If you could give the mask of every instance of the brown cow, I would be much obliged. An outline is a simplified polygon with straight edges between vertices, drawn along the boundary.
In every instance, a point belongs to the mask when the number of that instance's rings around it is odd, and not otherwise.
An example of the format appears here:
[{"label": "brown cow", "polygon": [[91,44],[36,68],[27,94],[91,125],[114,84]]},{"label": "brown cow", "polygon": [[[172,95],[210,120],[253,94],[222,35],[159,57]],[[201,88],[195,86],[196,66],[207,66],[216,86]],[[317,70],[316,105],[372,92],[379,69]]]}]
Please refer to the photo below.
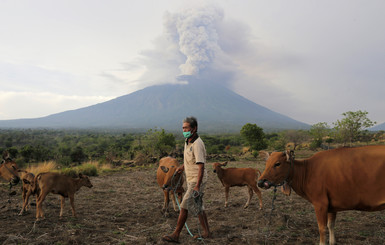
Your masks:
[{"label": "brown cow", "polygon": [[346,148],[340,148],[316,153],[312,157],[302,160],[294,160],[294,152],[274,152],[270,156],[265,152],[263,153],[267,158],[265,170],[259,179],[258,185],[267,189],[273,186],[277,186],[284,185],[287,192],[291,188],[300,196],[312,203],[316,214],[319,229],[320,239],[320,244],[325,244],[326,240],[325,235],[327,226],[329,230],[329,244],[335,244],[334,226],[337,212],[346,210],[376,211],[385,209],[385,146],[364,146],[366,147]]},{"label": "brown cow", "polygon": [[39,189],[35,190],[34,189],[34,180],[35,176],[33,173],[22,170],[19,171],[22,172],[23,172],[21,179],[22,179],[22,191],[23,205],[19,215],[21,215],[30,207],[29,202],[29,198],[31,194],[34,195],[39,191]]},{"label": "brown cow", "polygon": [[258,173],[261,174],[259,170],[251,168],[229,168],[223,169],[222,166],[226,166],[227,162],[223,163],[213,163],[213,170],[217,175],[222,184],[225,188],[225,207],[229,206],[228,205],[229,188],[235,186],[247,186],[248,190],[249,196],[244,208],[247,208],[253,195],[253,190],[258,195],[259,201],[260,211],[263,206],[261,193],[257,186]]},{"label": "brown cow", "polygon": [[7,152],[4,152],[3,155],[3,159],[0,165],[0,177],[4,179],[10,183],[10,187],[17,185],[20,179],[18,173],[18,169],[17,165],[9,156]]},{"label": "brown cow", "polygon": [[79,173],[79,178],[74,178],[64,175],[57,173],[49,172],[45,173],[41,173],[36,176],[34,180],[34,192],[40,187],[40,192],[37,198],[36,213],[36,218],[38,221],[40,217],[45,217],[42,208],[42,203],[49,192],[61,195],[61,204],[60,217],[62,217],[63,213],[65,198],[68,197],[70,198],[70,202],[72,209],[72,213],[75,218],[76,214],[74,204],[74,194],[83,186],[91,188],[93,186],[88,177]]},{"label": "brown cow", "polygon": [[168,213],[169,199],[169,194],[171,194],[171,199],[173,203],[174,211],[178,211],[174,194],[174,189],[177,196],[180,204],[184,190],[182,186],[184,181],[183,175],[174,171],[179,167],[179,163],[175,158],[169,157],[165,157],[159,160],[159,166],[157,170],[157,182],[159,186],[163,189],[164,195],[164,204],[162,210],[164,214]]}]

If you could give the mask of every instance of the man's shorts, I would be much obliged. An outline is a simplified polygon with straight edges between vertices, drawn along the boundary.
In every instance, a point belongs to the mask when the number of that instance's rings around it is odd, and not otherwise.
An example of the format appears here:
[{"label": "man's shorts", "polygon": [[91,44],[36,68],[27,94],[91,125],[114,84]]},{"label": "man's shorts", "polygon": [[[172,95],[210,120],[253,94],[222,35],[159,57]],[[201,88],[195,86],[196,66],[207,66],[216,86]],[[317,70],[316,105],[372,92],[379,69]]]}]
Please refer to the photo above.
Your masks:
[{"label": "man's shorts", "polygon": [[[180,205],[181,208],[188,210],[189,204],[190,206],[189,202],[191,203],[192,199],[193,200],[192,196],[193,194],[193,190],[196,185],[196,182],[189,182],[191,183],[187,183],[187,190]],[[202,182],[200,186],[199,192],[203,194],[205,188],[206,182]],[[204,210],[204,206],[202,201],[202,205],[201,209]]]}]

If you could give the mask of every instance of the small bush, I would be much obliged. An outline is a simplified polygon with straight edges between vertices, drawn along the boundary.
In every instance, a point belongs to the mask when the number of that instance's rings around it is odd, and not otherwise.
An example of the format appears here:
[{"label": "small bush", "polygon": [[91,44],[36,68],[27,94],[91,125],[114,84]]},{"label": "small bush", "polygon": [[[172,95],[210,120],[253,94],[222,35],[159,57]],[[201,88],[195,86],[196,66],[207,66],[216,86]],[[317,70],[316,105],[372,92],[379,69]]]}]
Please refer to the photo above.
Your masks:
[{"label": "small bush", "polygon": [[86,163],[76,167],[75,170],[76,168],[77,173],[81,173],[86,175],[89,176],[96,176],[98,175],[98,171],[96,166],[95,165],[90,163]]},{"label": "small bush", "polygon": [[74,178],[78,176],[78,174],[75,168],[64,168],[60,170],[60,173]]}]

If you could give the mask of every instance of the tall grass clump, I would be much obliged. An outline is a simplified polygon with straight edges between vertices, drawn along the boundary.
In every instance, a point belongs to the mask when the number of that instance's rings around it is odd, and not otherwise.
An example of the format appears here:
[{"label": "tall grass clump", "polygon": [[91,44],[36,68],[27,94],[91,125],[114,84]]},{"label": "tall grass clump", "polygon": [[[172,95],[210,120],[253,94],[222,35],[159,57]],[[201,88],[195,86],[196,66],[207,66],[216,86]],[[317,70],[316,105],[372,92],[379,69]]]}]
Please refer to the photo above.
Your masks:
[{"label": "tall grass clump", "polygon": [[88,176],[97,176],[98,174],[98,164],[94,162],[86,162],[78,166],[70,168],[69,167],[63,168],[59,171],[63,174],[73,177],[77,177],[79,173],[81,173]]},{"label": "tall grass clump", "polygon": [[57,171],[58,167],[56,163],[53,161],[48,161],[34,165],[32,165],[26,168],[26,171],[33,173],[35,175],[40,174],[38,173],[50,172]]}]

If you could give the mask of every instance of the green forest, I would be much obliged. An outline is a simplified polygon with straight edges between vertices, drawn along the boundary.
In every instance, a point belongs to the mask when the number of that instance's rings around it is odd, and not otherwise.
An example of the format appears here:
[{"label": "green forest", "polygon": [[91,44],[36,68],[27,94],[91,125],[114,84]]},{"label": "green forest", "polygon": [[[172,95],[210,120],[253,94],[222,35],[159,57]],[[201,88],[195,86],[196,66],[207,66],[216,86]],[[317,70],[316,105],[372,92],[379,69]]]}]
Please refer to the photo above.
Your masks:
[{"label": "green forest", "polygon": [[[130,162],[141,165],[149,163],[154,163],[162,157],[169,155],[182,159],[184,140],[181,132],[168,132],[163,129],[151,129],[146,132],[137,132],[110,130],[83,130],[23,129],[17,130],[5,129],[0,129],[0,152],[7,150],[20,167],[32,164],[48,161],[54,161],[59,165],[63,167],[75,166],[87,161],[97,161],[101,163],[113,163]],[[265,133],[263,129],[254,124],[248,123],[243,126],[239,133],[233,134],[209,134],[205,133],[199,134],[205,143],[209,159],[224,160],[229,160],[239,157],[257,157],[259,150],[266,149],[272,151],[280,151],[289,148],[297,150],[306,148],[311,150],[326,149],[342,146],[350,146],[366,144],[384,144],[385,140],[384,131],[374,132],[366,130],[375,124],[368,119],[366,112],[359,111],[343,113],[344,118],[333,123],[334,127],[330,127],[327,123],[319,123],[312,125],[309,130],[287,130]]]}]

